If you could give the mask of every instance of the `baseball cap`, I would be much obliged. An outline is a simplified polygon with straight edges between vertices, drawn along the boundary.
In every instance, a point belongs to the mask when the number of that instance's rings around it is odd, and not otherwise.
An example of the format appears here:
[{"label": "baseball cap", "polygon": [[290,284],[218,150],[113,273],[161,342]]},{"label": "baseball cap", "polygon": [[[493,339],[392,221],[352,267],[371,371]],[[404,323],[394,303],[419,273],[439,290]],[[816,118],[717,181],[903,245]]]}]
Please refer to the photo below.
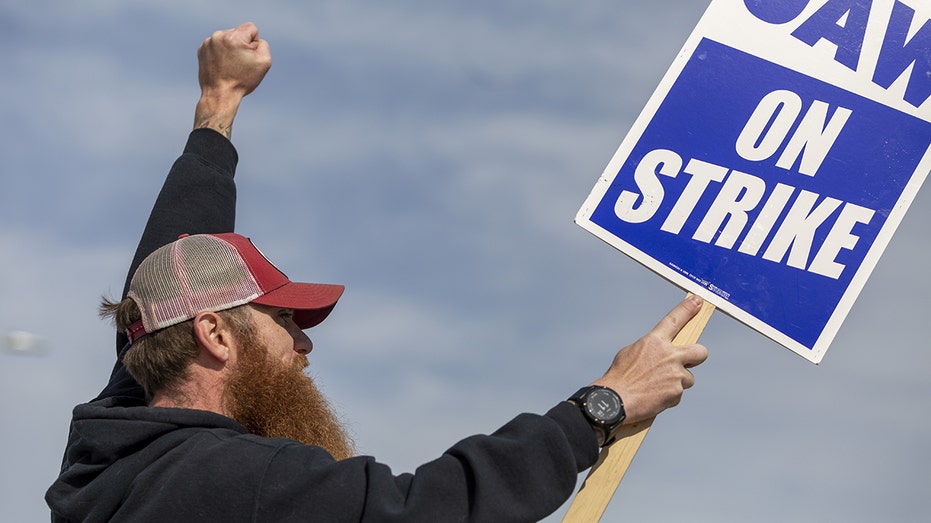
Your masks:
[{"label": "baseball cap", "polygon": [[182,235],[179,239],[156,250],[142,261],[132,278],[127,296],[135,301],[143,317],[126,330],[131,343],[147,334],[191,319],[201,312],[224,310],[249,303],[294,309],[294,320],[300,328],[305,329],[315,326],[327,317],[344,291],[344,285],[293,282],[270,262],[253,244],[249,238],[235,233]]}]

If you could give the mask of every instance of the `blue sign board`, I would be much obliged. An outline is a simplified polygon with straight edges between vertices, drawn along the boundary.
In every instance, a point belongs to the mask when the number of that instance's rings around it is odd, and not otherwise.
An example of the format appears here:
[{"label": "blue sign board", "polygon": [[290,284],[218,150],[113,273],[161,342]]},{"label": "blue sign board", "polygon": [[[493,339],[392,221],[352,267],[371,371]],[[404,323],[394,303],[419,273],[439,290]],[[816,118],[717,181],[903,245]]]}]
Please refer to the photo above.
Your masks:
[{"label": "blue sign board", "polygon": [[931,21],[902,0],[715,0],[576,217],[576,222],[653,270],[813,362],[819,362],[931,166]]}]

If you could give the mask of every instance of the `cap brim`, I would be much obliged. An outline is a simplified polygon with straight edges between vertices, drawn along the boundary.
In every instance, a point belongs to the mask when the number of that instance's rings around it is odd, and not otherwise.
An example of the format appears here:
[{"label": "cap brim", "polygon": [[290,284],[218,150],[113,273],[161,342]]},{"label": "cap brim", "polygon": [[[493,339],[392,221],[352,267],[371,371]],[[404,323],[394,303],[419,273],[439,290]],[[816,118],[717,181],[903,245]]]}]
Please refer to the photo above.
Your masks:
[{"label": "cap brim", "polygon": [[262,305],[295,309],[294,320],[301,329],[307,329],[315,326],[322,322],[331,312],[344,291],[345,287],[342,285],[290,282],[257,298],[252,302]]}]

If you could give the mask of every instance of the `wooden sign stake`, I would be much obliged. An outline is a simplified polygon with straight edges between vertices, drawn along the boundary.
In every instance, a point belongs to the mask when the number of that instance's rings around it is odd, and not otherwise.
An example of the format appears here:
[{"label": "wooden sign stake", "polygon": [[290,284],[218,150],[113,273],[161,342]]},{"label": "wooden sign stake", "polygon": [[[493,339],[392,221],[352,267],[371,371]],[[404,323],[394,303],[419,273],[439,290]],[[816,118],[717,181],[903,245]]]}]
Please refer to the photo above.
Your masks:
[{"label": "wooden sign stake", "polygon": [[[654,418],[636,424],[624,425],[619,429],[617,441],[602,451],[572,503],[562,523],[597,523],[602,516],[653,422]],[[706,301],[699,312],[685,325],[672,342],[677,345],[687,345],[696,343],[715,309],[714,305]]]}]

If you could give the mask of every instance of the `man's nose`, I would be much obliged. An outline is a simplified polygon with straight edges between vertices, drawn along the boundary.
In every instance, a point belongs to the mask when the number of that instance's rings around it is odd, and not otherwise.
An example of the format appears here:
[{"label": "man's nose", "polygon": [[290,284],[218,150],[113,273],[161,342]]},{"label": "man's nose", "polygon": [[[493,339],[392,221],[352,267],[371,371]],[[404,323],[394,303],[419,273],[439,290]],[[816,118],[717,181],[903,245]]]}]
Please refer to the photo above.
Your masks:
[{"label": "man's nose", "polygon": [[298,330],[296,334],[293,335],[294,341],[294,351],[302,355],[306,355],[312,352],[313,348],[312,340],[302,331]]}]

